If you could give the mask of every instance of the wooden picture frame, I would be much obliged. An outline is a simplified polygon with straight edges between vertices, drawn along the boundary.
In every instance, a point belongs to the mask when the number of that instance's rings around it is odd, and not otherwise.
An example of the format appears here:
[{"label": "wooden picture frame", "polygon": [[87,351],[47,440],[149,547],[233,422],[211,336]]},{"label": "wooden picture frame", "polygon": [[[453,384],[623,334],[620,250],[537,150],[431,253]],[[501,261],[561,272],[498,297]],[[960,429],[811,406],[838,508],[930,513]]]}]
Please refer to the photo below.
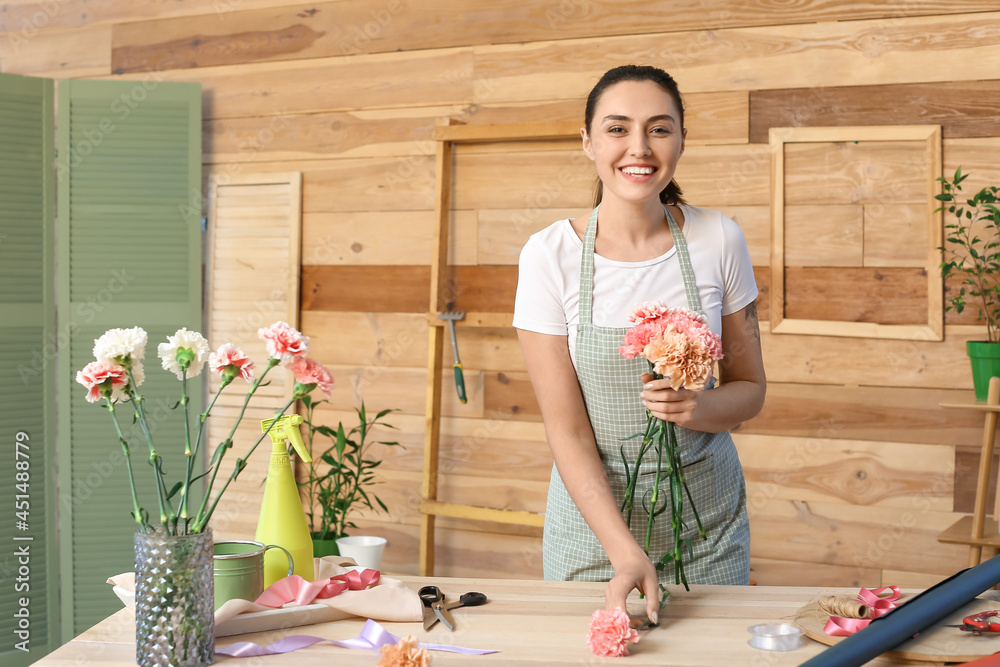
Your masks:
[{"label": "wooden picture frame", "polygon": [[[943,281],[939,268],[941,257],[939,248],[943,243],[942,217],[940,212],[934,212],[938,202],[934,197],[941,191],[937,180],[941,173],[941,127],[936,125],[895,126],[809,127],[770,128],[771,168],[771,267],[770,332],[778,334],[797,334],[908,340],[943,340]],[[886,324],[870,322],[786,318],[785,283],[785,146],[790,143],[865,142],[924,142],[926,162],[927,224],[927,257],[924,267],[927,279],[927,322],[919,324]]]}]

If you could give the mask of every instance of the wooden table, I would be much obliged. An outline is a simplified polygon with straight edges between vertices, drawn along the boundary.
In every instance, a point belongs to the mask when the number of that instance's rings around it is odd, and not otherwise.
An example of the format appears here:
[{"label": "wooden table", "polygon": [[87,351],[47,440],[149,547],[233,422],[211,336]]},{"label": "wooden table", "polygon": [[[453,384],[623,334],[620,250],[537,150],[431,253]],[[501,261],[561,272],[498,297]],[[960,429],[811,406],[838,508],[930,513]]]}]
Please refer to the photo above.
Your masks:
[{"label": "wooden table", "polygon": [[[390,632],[399,636],[411,634],[423,641],[470,647],[500,649],[500,653],[478,656],[433,652],[433,665],[517,665],[575,666],[595,664],[654,665],[783,667],[797,665],[825,649],[821,644],[805,638],[805,648],[787,652],[766,652],[749,647],[747,627],[760,623],[790,620],[798,609],[822,592],[856,595],[858,589],[823,589],[799,587],[692,586],[690,592],[671,586],[671,598],[660,614],[661,626],[641,633],[641,641],[629,647],[631,655],[625,661],[592,656],[584,642],[592,611],[603,607],[605,584],[413,576],[400,578],[415,590],[429,583],[438,584],[450,600],[467,591],[481,591],[490,598],[486,606],[454,610],[456,632],[448,632],[439,624],[425,633],[420,623],[383,623]],[[45,667],[135,665],[134,614],[124,608],[34,664]],[[216,663],[254,667],[296,664],[301,667],[319,667],[361,665],[372,667],[378,662],[374,652],[339,648],[330,644],[319,644],[293,653],[246,660],[219,656]],[[220,647],[244,640],[264,645],[292,634],[307,634],[332,639],[346,639],[358,636],[365,619],[350,620],[221,638]],[[634,594],[629,600],[629,611],[643,614],[644,603]],[[897,664],[879,659],[869,665]]]}]

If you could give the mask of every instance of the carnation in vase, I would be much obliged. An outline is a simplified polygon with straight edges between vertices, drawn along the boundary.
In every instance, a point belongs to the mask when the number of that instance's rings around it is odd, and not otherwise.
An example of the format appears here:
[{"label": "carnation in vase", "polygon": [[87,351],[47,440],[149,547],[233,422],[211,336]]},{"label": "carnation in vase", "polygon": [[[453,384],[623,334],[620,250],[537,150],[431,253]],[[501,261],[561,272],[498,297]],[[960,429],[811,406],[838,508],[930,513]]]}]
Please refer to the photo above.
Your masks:
[{"label": "carnation in vase", "polygon": [[212,372],[218,374],[222,377],[231,380],[237,376],[241,377],[248,382],[252,382],[254,378],[253,372],[254,364],[250,358],[238,347],[231,343],[226,343],[210,354],[209,359],[209,367]]},{"label": "carnation in vase", "polygon": [[200,374],[203,366],[208,357],[210,348],[207,341],[200,333],[181,328],[173,336],[169,336],[167,343],[158,344],[158,355],[161,360],[163,369],[174,373],[179,379],[196,377]]},{"label": "carnation in vase", "polygon": [[266,342],[268,352],[271,358],[284,362],[288,362],[295,358],[307,356],[309,349],[309,338],[283,321],[279,321],[266,328],[258,329],[258,336]]},{"label": "carnation in vase", "polygon": [[144,358],[146,345],[148,337],[146,332],[140,326],[127,329],[115,328],[107,331],[95,341],[93,352],[95,357],[99,361],[105,361],[127,366],[133,361]]}]

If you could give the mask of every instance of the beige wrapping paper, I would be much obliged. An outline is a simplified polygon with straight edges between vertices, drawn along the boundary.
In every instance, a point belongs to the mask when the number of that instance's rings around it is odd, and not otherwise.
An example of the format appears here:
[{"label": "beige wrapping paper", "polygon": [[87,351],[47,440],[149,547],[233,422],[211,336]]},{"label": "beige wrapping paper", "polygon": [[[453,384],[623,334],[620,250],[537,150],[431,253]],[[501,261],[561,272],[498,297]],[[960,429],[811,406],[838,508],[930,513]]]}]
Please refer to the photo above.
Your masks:
[{"label": "beige wrapping paper", "polygon": [[[382,576],[377,584],[367,589],[358,591],[346,590],[333,597],[317,600],[307,608],[315,612],[301,616],[305,620],[301,624],[335,621],[347,618],[360,617],[393,622],[417,622],[423,619],[423,605],[417,593],[397,579]],[[215,620],[218,636],[268,629],[268,622],[241,623],[241,616],[258,612],[275,612],[273,608],[256,604],[250,601],[236,599],[228,601],[215,612]],[[323,579],[346,573],[355,563],[353,559],[334,556],[314,559],[315,579]],[[126,606],[134,610],[134,572],[128,572],[109,578],[106,582],[115,586],[115,592]],[[290,610],[297,606],[293,601],[282,608]],[[325,609],[316,606],[323,605]]]}]

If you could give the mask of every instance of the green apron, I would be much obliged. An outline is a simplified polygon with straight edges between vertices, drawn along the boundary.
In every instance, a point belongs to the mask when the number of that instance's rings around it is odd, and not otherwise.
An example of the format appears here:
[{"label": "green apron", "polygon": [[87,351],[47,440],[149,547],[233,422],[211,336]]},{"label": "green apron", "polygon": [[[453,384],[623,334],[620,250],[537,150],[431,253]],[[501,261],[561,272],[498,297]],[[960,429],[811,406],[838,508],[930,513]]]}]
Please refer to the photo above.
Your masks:
[{"label": "green apron", "polygon": [[[576,337],[576,370],[599,451],[615,497],[620,507],[624,497],[626,478],[620,452],[622,445],[630,465],[636,458],[641,438],[627,439],[645,430],[646,412],[639,395],[642,388],[641,374],[649,371],[648,362],[641,356],[626,361],[617,351],[628,328],[599,327],[592,324],[594,256],[598,208],[593,209],[583,241],[579,296],[579,325]],[[700,540],[690,503],[685,501],[683,516],[687,527],[682,536],[692,540],[693,559],[686,553],[684,569],[690,584],[748,584],[750,535],[743,472],[730,433],[705,433],[674,425],[687,481],[708,537]],[[566,490],[557,470],[553,465],[543,533],[543,571],[546,580],[609,581],[615,574],[604,550]],[[666,213],[685,284],[689,310],[701,312],[701,305],[684,235],[668,211]],[[630,529],[641,545],[648,517],[639,500],[645,496],[655,477],[655,455],[646,455],[641,468]],[[655,562],[674,547],[668,512],[656,518],[650,544],[650,555]],[[669,585],[675,581],[672,563],[659,573],[661,582]]]}]

